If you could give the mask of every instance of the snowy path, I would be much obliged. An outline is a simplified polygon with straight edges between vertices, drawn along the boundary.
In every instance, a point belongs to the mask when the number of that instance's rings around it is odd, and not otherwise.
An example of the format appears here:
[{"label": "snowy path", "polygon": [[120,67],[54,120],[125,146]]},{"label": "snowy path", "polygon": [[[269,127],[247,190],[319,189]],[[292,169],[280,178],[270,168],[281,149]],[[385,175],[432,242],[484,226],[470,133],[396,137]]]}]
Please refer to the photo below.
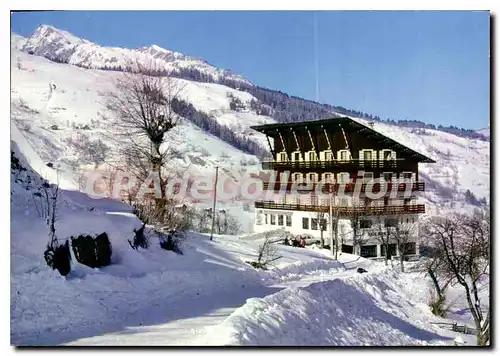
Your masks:
[{"label": "snowy path", "polygon": [[[142,346],[199,345],[205,345],[210,344],[211,340],[207,339],[205,328],[217,325],[224,320],[236,309],[245,303],[246,299],[254,297],[263,297],[277,292],[279,288],[265,287],[258,288],[239,288],[230,293],[221,293],[193,298],[168,301],[169,306],[158,310],[150,310],[151,319],[160,318],[158,314],[163,314],[165,322],[152,325],[147,325],[135,327],[124,327],[124,331],[76,340],[67,344],[81,346],[85,345],[106,346],[116,345],[133,346]],[[144,324],[150,319],[146,314]]]},{"label": "snowy path", "polygon": [[[86,338],[79,339],[66,344],[74,346],[105,346],[112,345],[135,346],[196,346],[219,345],[218,340],[213,338],[213,334],[208,334],[206,329],[219,325],[237,309],[243,305],[250,298],[258,298],[273,294],[287,287],[304,287],[314,283],[349,277],[355,274],[357,266],[366,267],[370,262],[364,260],[360,262],[354,260],[346,263],[346,271],[330,274],[308,275],[296,280],[283,282],[267,287],[239,288],[233,290],[230,294],[222,292],[203,297],[187,299],[176,302],[168,302],[173,307],[162,309],[163,314],[167,312],[169,321],[161,324],[135,327],[128,327],[122,332],[112,333]],[[206,307],[213,304],[212,308]]]}]

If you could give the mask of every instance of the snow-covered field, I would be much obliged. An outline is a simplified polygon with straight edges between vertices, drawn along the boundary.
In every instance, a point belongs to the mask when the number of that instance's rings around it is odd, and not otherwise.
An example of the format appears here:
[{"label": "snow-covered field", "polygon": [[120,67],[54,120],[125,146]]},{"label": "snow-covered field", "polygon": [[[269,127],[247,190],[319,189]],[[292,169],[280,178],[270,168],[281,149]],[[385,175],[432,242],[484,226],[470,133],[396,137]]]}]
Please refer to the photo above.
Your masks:
[{"label": "snow-covered field", "polygon": [[[77,171],[89,165],[70,141],[100,138],[106,141],[105,93],[113,89],[112,81],[119,73],[57,63],[20,51],[27,40],[15,36],[12,43],[11,64],[11,148],[32,177],[42,177],[60,185],[62,191],[56,235],[63,240],[78,234],[108,232],[113,248],[112,265],[94,270],[73,261],[72,273],[64,278],[47,267],[42,255],[48,241],[46,225],[37,214],[31,190],[26,190],[26,176],[22,174],[23,182],[15,182],[15,173],[11,177],[11,343],[15,345],[409,345],[452,345],[459,334],[439,328],[426,305],[430,294],[430,282],[418,272],[401,273],[380,263],[343,253],[336,262],[326,250],[296,248],[276,245],[281,257],[270,271],[256,270],[245,261],[254,261],[263,236],[250,235],[253,215],[243,201],[221,202],[220,206],[228,209],[238,216],[246,234],[239,236],[215,236],[213,242],[204,234],[189,233],[181,255],[160,249],[156,235],[149,231],[152,246],[147,250],[132,251],[127,241],[141,224],[127,205],[108,199],[93,199],[79,191]],[[437,160],[420,168],[427,186],[422,198],[428,207],[428,214],[442,213],[449,209],[470,209],[462,194],[468,189],[478,197],[489,199],[489,142],[466,139],[427,129],[427,135],[420,135],[398,127],[377,123],[375,129]],[[220,166],[223,173],[237,177],[240,173],[260,170],[257,157],[244,153],[184,120],[171,134],[168,143],[180,153],[171,163],[204,175]],[[179,80],[183,86],[183,98],[242,136],[250,134],[249,126],[273,121],[249,111],[237,112],[230,110],[228,92],[247,104],[251,95],[220,85]],[[450,300],[457,300],[449,318],[472,325],[458,287],[450,289]],[[220,72],[205,63],[201,66],[215,75]],[[457,187],[451,195],[443,194],[443,187]],[[460,335],[468,345],[474,344],[474,337]],[[103,57],[129,52],[114,49]],[[263,145],[267,144],[263,136],[252,133]],[[356,274],[358,266],[367,269],[368,273]],[[81,48],[95,48],[95,44],[83,43]],[[186,65],[200,63],[189,59]],[[84,58],[78,52],[74,60]],[[164,57],[177,55],[165,52]],[[81,130],[86,124],[91,130]]]}]

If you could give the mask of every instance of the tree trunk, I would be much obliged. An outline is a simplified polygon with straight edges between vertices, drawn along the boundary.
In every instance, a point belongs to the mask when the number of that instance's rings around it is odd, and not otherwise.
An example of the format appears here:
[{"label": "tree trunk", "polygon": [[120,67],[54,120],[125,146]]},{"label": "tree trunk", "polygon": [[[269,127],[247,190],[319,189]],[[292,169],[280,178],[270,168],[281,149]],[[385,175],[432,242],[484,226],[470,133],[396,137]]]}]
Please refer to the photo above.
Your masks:
[{"label": "tree trunk", "polygon": [[404,272],[404,254],[400,252],[400,260],[401,268],[401,272]]},{"label": "tree trunk", "polygon": [[323,250],[324,247],[324,241],[323,232],[324,232],[323,228],[321,228],[320,235],[320,245]]},{"label": "tree trunk", "polygon": [[335,260],[339,259],[338,258],[338,220],[336,220],[335,225]]},{"label": "tree trunk", "polygon": [[440,287],[436,276],[434,272],[431,268],[428,268],[428,273],[435,287],[438,298],[441,298],[442,294],[442,291]]}]

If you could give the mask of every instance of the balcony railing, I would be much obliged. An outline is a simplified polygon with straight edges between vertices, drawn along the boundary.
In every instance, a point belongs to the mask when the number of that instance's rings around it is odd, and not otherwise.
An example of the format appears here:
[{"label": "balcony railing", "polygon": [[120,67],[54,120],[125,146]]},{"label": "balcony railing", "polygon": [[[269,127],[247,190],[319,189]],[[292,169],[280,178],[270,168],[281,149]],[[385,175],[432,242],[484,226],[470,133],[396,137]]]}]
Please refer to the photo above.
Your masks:
[{"label": "balcony railing", "polygon": [[366,160],[353,159],[349,160],[309,161],[262,161],[262,168],[266,170],[279,170],[277,171],[286,170],[337,170],[341,169],[345,171],[349,171],[362,169],[366,170],[375,169],[393,169],[406,166],[406,161],[403,159],[381,160]]},{"label": "balcony railing", "polygon": [[[407,214],[425,213],[425,204],[409,204],[407,205],[381,206],[349,207],[345,206],[338,207],[338,206],[333,207],[334,214],[338,212],[338,215],[342,217],[347,217],[355,215],[384,215]],[[329,213],[329,206],[325,205],[288,204],[277,203],[270,201],[258,201],[254,204],[256,208],[270,209],[289,210],[315,212]]]},{"label": "balcony railing", "polygon": [[[330,193],[328,192],[338,193],[343,188],[345,193],[355,192],[356,187],[356,183],[338,184],[340,183],[315,183],[311,182],[307,183],[290,182],[284,183],[277,181],[273,183],[267,182],[263,182],[263,190],[270,190],[279,191],[283,189],[285,191],[291,191],[293,185],[299,189],[296,190],[307,191],[316,191],[317,187],[323,193]],[[367,190],[378,194],[384,186],[388,194],[395,189],[399,192],[405,192],[411,185],[411,191],[418,191],[423,192],[425,189],[425,182],[409,182],[405,183],[397,182],[384,182],[380,183],[373,183],[369,184],[365,183],[359,183],[359,188],[361,193],[365,193]]]}]

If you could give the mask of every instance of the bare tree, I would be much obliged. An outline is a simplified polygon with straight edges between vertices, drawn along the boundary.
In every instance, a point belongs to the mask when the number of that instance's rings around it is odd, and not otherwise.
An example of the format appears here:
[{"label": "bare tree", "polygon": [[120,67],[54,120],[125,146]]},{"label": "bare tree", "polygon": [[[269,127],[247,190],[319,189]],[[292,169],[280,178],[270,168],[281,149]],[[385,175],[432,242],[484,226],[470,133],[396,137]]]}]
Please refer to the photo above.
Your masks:
[{"label": "bare tree", "polygon": [[[426,247],[426,256],[421,258],[417,268],[429,275],[434,287],[434,292],[431,293],[429,303],[432,313],[441,317],[446,317],[447,306],[445,306],[446,300],[446,292],[448,288],[453,280],[453,273],[446,268],[446,262],[441,249],[437,248],[435,244],[435,241],[426,234],[423,234],[423,240],[421,241]],[[424,220],[421,225],[425,227],[426,223]]]},{"label": "bare tree", "polygon": [[182,89],[177,80],[169,76],[159,76],[152,64],[146,65],[136,62],[129,70],[131,72],[125,72],[115,81],[115,90],[108,94],[107,107],[111,113],[110,123],[114,129],[112,132],[113,138],[119,142],[118,146],[121,150],[121,156],[125,158],[131,169],[134,169],[138,179],[145,179],[151,171],[157,173],[161,183],[163,180],[162,172],[168,153],[162,146],[166,141],[168,132],[178,125],[179,117],[174,111],[171,104],[177,99]]},{"label": "bare tree", "polygon": [[95,168],[97,169],[99,165],[104,163],[106,158],[107,152],[109,151],[109,147],[100,139],[98,139],[94,141],[89,141],[89,144],[87,148],[87,153],[89,160],[93,163],[94,163]]},{"label": "bare tree", "polygon": [[356,249],[357,246],[360,252],[362,246],[366,243],[369,238],[365,235],[363,230],[364,226],[362,225],[365,221],[369,221],[368,225],[372,223],[371,220],[367,220],[365,212],[361,209],[363,206],[359,200],[354,202],[354,208],[350,215],[349,219],[351,223],[352,233],[352,237],[353,249]]},{"label": "bare tree", "polygon": [[[38,214],[45,222],[49,231],[49,246],[54,246],[57,241],[55,225],[58,219],[57,212],[58,203],[60,198],[59,184],[49,184],[49,182],[45,180],[40,180],[37,191],[33,193],[33,201]],[[58,179],[59,181],[59,174]]]},{"label": "bare tree", "polygon": [[264,234],[264,240],[263,244],[259,246],[258,250],[257,261],[255,262],[249,262],[252,266],[256,268],[267,269],[268,265],[272,264],[275,261],[282,257],[278,252],[272,238],[272,234],[269,232]]},{"label": "bare tree", "polygon": [[324,248],[325,244],[324,235],[324,231],[328,230],[327,229],[327,220],[326,218],[327,214],[323,212],[319,211],[315,213],[315,219],[317,220],[319,229],[320,229],[320,244],[321,248]]},{"label": "bare tree", "polygon": [[477,332],[477,345],[483,346],[489,344],[490,334],[490,309],[485,314],[479,292],[479,286],[483,277],[489,277],[490,237],[490,220],[489,213],[480,212],[472,216],[464,215],[458,215],[432,218],[426,226],[425,233],[434,240],[445,268],[464,289],[469,310],[473,318]]},{"label": "bare tree", "polygon": [[411,249],[411,243],[415,236],[416,229],[416,225],[410,222],[405,222],[401,219],[397,219],[394,227],[390,230],[392,239],[395,241],[397,250],[399,255],[401,267],[401,271],[404,272],[404,262],[405,258]]},{"label": "bare tree", "polygon": [[379,215],[376,219],[376,228],[377,232],[376,239],[380,244],[383,250],[385,250],[385,264],[387,267],[389,261],[391,257],[390,252],[390,245],[392,233],[392,227],[388,226],[387,219]]},{"label": "bare tree", "polygon": [[216,223],[218,230],[218,234],[231,235],[235,235],[239,233],[241,228],[239,223],[237,219],[227,211],[223,210],[216,213]]}]

